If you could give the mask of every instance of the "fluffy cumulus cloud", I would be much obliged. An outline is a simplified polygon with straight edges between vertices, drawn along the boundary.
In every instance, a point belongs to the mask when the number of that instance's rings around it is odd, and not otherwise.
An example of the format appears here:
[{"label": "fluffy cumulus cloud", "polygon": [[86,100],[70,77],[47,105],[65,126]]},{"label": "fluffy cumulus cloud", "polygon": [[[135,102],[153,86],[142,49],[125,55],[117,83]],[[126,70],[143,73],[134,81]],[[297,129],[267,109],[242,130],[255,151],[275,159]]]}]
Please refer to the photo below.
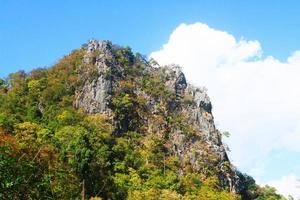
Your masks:
[{"label": "fluffy cumulus cloud", "polygon": [[291,193],[295,199],[300,199],[300,183],[296,176],[293,174],[289,174],[289,175],[282,177],[280,180],[268,182],[270,183],[267,184],[276,188],[278,188],[278,192],[286,196],[289,196]]},{"label": "fluffy cumulus cloud", "polygon": [[[268,164],[264,161],[275,151],[300,152],[300,77],[300,51],[295,52],[283,62],[271,56],[264,56],[260,43],[255,40],[237,39],[232,35],[226,32],[214,29],[203,23],[189,24],[180,24],[171,34],[167,43],[159,50],[154,52],[149,55],[162,64],[169,64],[173,63],[181,65],[186,77],[191,83],[208,88],[208,93],[211,98],[215,120],[219,129],[229,131],[231,135],[227,142],[231,150],[230,155],[231,159],[235,165],[264,183],[268,182],[270,178],[266,179],[268,173],[277,170],[271,170],[272,162]],[[285,177],[290,171],[288,163],[282,163],[282,166],[272,166],[286,168],[281,173],[278,181],[288,181]],[[299,160],[296,164],[300,166],[300,158],[290,158]],[[279,187],[281,184],[273,184]],[[299,167],[297,172],[300,173]]]}]

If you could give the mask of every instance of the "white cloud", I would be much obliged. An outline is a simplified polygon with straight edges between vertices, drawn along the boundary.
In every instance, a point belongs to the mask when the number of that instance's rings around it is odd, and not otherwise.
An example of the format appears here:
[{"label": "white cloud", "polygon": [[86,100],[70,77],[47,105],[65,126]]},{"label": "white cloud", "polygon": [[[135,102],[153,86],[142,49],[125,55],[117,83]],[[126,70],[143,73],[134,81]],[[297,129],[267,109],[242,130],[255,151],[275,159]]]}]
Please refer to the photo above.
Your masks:
[{"label": "white cloud", "polygon": [[300,199],[300,183],[298,178],[292,173],[287,176],[284,176],[279,180],[269,182],[267,185],[275,187],[279,193],[287,197],[290,195],[293,196],[294,199]]},{"label": "white cloud", "polygon": [[213,112],[220,129],[231,131],[231,137],[226,141],[231,149],[230,157],[239,168],[246,171],[256,178],[261,178],[267,171],[264,161],[274,150],[282,148],[300,152],[300,77],[300,51],[294,52],[284,63],[271,56],[262,57],[262,49],[260,43],[254,40],[237,39],[232,35],[226,32],[217,30],[201,23],[190,24],[182,24],[175,29],[171,35],[168,42],[159,50],[149,55],[160,63],[165,64],[175,63],[181,65],[188,80],[197,85],[206,87],[214,108]]}]

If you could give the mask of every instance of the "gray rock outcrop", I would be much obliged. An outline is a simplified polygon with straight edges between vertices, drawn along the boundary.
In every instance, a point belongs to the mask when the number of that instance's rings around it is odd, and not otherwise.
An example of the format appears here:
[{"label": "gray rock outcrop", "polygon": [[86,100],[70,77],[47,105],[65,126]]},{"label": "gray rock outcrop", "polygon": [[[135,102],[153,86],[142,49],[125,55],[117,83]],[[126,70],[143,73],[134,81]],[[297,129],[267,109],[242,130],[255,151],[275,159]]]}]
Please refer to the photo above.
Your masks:
[{"label": "gray rock outcrop", "polygon": [[[174,115],[182,116],[191,129],[189,133],[185,133],[180,128],[168,130],[170,147],[169,152],[178,156],[181,160],[183,166],[187,161],[194,171],[201,171],[206,164],[205,162],[209,160],[215,160],[214,164],[218,165],[222,172],[219,176],[223,184],[228,187],[231,191],[239,192],[241,187],[238,175],[232,165],[228,165],[229,161],[226,151],[222,142],[221,133],[216,129],[212,112],[212,105],[209,98],[204,89],[198,88],[188,84],[184,75],[179,66],[175,65],[160,67],[163,72],[164,83],[170,92],[174,94],[174,98],[169,103],[168,109],[161,111],[161,100],[156,99],[147,94],[138,87],[135,92],[138,96],[143,96],[146,101],[146,106],[149,112],[154,116],[158,115],[162,112],[166,116],[170,113],[175,113]],[[77,92],[75,99],[75,105],[79,108],[83,108],[89,114],[100,113],[111,114],[110,102],[114,88],[118,86],[118,81],[125,79],[122,69],[115,60],[111,43],[106,41],[99,42],[95,40],[91,40],[84,48],[85,54],[83,61],[83,65],[96,65],[97,71],[91,80],[86,80],[81,90]],[[166,121],[161,122],[142,117],[146,125],[148,122],[148,129],[153,132],[161,130],[168,126]],[[155,72],[159,69],[155,66],[146,66],[145,73],[150,74]]]},{"label": "gray rock outcrop", "polygon": [[[175,102],[181,106],[175,108],[180,111],[180,113],[187,117],[188,121],[195,129],[195,134],[191,135],[188,135],[180,130],[174,130],[174,132],[170,134],[170,140],[172,144],[172,150],[183,160],[188,160],[194,170],[201,171],[201,168],[206,165],[205,161],[208,152],[215,156],[216,162],[222,171],[220,175],[222,183],[234,192],[238,192],[241,190],[240,179],[235,169],[230,165],[228,165],[229,160],[221,138],[222,134],[216,129],[212,112],[212,105],[210,99],[204,89],[186,83],[185,77],[179,66],[173,65],[167,67],[166,74],[169,74],[166,84],[169,88],[172,88],[176,95]],[[205,147],[208,149],[198,148],[200,147]],[[173,77],[169,75],[173,73]]]},{"label": "gray rock outcrop", "polygon": [[112,92],[114,86],[122,76],[122,71],[120,67],[116,65],[110,42],[104,41],[99,42],[95,40],[90,40],[84,48],[85,54],[83,61],[83,65],[95,65],[98,71],[94,72],[95,77],[91,80],[87,80],[84,84],[83,88],[77,92],[75,99],[75,106],[79,108],[83,108],[86,112],[91,114],[98,113],[102,113],[109,114],[111,111],[109,107],[109,103]]}]

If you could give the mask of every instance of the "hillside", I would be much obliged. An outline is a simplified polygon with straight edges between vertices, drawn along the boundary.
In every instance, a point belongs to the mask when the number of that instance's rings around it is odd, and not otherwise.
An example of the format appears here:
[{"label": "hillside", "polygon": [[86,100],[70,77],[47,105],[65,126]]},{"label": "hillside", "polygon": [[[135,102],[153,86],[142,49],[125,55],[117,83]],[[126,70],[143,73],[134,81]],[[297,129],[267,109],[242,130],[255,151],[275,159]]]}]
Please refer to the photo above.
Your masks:
[{"label": "hillside", "polygon": [[12,74],[5,80],[0,81],[0,199],[89,199],[93,197],[100,199],[173,199],[284,199],[273,188],[257,186],[251,177],[241,173],[230,163],[222,139],[222,135],[215,127],[210,99],[204,90],[188,83],[179,66],[160,66],[153,60],[148,60],[139,54],[134,55],[130,48],[121,47],[110,42],[92,40],[61,59],[51,68],[39,68],[27,73],[20,71]]}]

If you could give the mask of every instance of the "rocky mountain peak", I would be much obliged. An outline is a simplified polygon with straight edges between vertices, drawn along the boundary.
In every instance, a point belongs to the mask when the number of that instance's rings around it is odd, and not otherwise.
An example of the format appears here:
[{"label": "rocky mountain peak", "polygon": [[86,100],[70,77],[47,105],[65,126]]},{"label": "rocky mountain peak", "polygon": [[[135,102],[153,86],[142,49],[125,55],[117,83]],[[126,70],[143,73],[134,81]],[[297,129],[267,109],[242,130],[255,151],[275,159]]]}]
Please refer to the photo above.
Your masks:
[{"label": "rocky mountain peak", "polygon": [[82,47],[85,52],[83,59],[83,64],[95,66],[97,69],[93,80],[87,80],[83,86],[82,90],[77,93],[75,102],[75,106],[83,108],[88,113],[104,113],[109,114],[110,110],[108,106],[110,99],[113,87],[116,82],[122,78],[122,70],[116,63],[114,56],[112,52],[112,44],[108,41],[104,41],[90,40],[87,44]]},{"label": "rocky mountain peak", "polygon": [[[191,129],[188,133],[184,131],[179,127],[167,128],[169,132],[167,141],[170,145],[168,152],[177,155],[181,160],[181,165],[184,166],[184,162],[188,161],[193,170],[200,171],[206,159],[215,159],[215,164],[220,166],[221,171],[220,177],[224,185],[228,186],[230,190],[238,192],[241,188],[237,174],[234,169],[228,166],[229,161],[225,149],[221,140],[221,133],[216,129],[212,113],[212,105],[208,96],[204,90],[187,83],[185,76],[179,65],[172,65],[160,67],[155,67],[148,64],[144,64],[141,75],[130,79],[134,82],[151,77],[159,76],[162,83],[154,83],[158,85],[165,87],[172,97],[167,102],[168,105],[163,115],[170,115],[181,121],[175,123],[183,123]],[[114,90],[120,87],[120,81],[127,81],[124,71],[126,70],[117,59],[116,50],[112,48],[112,44],[107,41],[101,41],[91,40],[82,48],[85,52],[83,64],[97,66],[97,73],[93,80],[86,81],[82,89],[77,93],[75,103],[77,107],[81,107],[88,113],[103,113],[111,115],[113,111],[111,107]],[[140,116],[143,114],[137,113],[146,127],[152,131],[161,131],[167,126],[171,126],[165,121],[163,122],[164,128],[160,122],[155,121],[155,115],[159,115],[158,107],[162,108],[164,104],[153,96],[150,92],[146,93],[144,88],[138,87],[133,88],[136,97],[140,96],[146,100],[146,106],[154,116]],[[214,158],[207,158],[208,151],[212,154]],[[122,125],[116,120],[120,130],[122,130]],[[128,119],[125,124],[134,119]]]},{"label": "rocky mountain peak", "polygon": [[105,60],[105,58],[109,58],[111,59],[113,58],[111,42],[107,41],[108,40],[101,41],[93,40],[89,40],[87,44],[82,46],[85,51],[85,55],[83,61],[86,65],[94,61],[90,59],[94,56],[92,55],[95,54],[98,52],[99,54],[96,61],[98,62],[92,64],[96,64],[97,66],[101,66],[103,63],[99,62]]}]

